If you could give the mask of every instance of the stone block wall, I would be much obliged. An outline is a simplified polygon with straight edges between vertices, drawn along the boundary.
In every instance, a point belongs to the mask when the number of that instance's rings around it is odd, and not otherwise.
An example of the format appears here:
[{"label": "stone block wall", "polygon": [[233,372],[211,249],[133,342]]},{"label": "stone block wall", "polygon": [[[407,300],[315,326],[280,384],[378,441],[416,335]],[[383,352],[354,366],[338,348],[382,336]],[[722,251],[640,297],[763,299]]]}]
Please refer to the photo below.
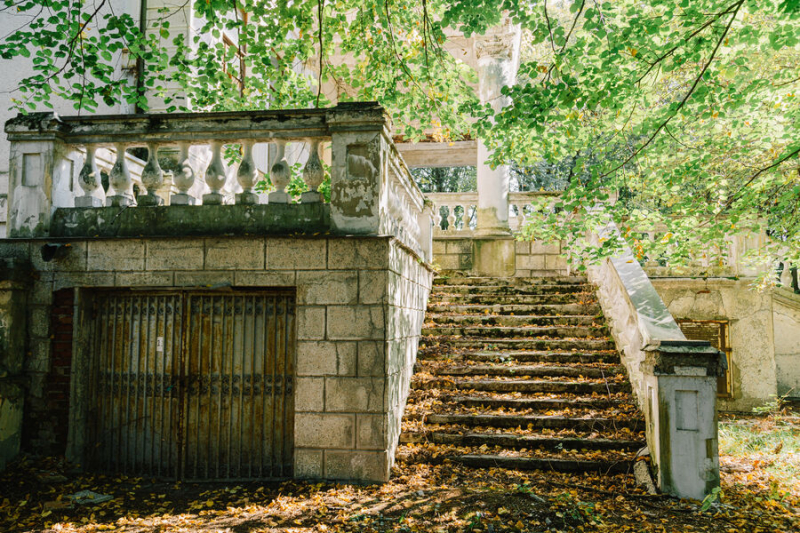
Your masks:
[{"label": "stone block wall", "polygon": [[725,411],[749,411],[773,398],[777,393],[777,383],[772,295],[752,289],[749,280],[671,278],[651,278],[652,283],[675,319],[704,320],[728,320],[731,352],[730,368],[732,383],[732,397],[717,399],[718,408]]},{"label": "stone block wall", "polygon": [[540,241],[516,241],[516,277],[565,276],[569,273],[566,259],[562,254],[562,243],[546,244]]},{"label": "stone block wall", "polygon": [[[569,274],[566,257],[562,255],[562,247],[560,243],[548,244],[537,241],[516,241],[516,261],[515,277],[565,276]],[[466,237],[434,238],[433,246],[434,262],[441,270],[470,272],[475,266],[472,238]]]},{"label": "stone block wall", "polygon": [[773,321],[775,345],[775,360],[777,380],[777,395],[783,397],[800,398],[800,294],[796,294],[784,287],[776,290],[773,296]]},{"label": "stone block wall", "polygon": [[[247,237],[115,239],[75,239],[58,243],[65,246],[54,261],[43,262],[40,249],[47,242],[39,239],[0,241],[0,257],[26,257],[33,263],[34,277],[29,293],[31,323],[27,335],[29,350],[25,370],[31,384],[26,396],[43,406],[62,384],[47,380],[55,363],[62,364],[60,340],[49,338],[68,324],[60,311],[69,297],[63,289],[130,288],[296,288],[297,351],[295,365],[295,477],[379,481],[388,479],[427,299],[433,275],[417,256],[391,237],[323,237],[295,238],[251,236]],[[80,381],[73,376],[70,421],[68,450],[81,450],[81,402],[86,402]],[[76,347],[81,343],[81,320],[75,316]],[[30,440],[31,451],[47,451],[42,442]],[[64,429],[53,426],[54,439],[63,438]],[[73,361],[73,372],[81,366]]]}]

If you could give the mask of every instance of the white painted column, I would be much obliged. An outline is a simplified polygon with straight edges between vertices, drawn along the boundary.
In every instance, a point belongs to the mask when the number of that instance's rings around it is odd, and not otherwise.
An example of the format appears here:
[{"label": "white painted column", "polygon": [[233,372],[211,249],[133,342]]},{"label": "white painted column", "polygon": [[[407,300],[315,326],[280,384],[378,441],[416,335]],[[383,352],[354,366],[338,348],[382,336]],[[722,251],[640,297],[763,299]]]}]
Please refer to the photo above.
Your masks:
[{"label": "white painted column", "polygon": [[[476,37],[474,45],[477,62],[479,82],[479,95],[482,103],[489,103],[497,113],[509,103],[509,98],[501,96],[501,88],[514,84],[519,63],[520,33],[519,26],[513,25],[507,18],[503,25],[489,30],[485,35]],[[510,174],[509,167],[504,165],[492,169],[487,163],[492,153],[480,139],[478,143],[477,170],[478,204],[477,211],[477,234],[482,236],[501,235],[508,235],[510,231],[508,221],[509,205],[508,201]]]}]

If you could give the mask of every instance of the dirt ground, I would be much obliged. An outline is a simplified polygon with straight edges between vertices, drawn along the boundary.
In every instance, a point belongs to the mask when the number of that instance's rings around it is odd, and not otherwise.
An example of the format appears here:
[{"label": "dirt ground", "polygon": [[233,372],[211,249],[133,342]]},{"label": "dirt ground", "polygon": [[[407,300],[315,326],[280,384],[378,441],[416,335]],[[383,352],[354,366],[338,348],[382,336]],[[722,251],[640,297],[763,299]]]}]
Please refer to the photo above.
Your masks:
[{"label": "dirt ground", "polygon": [[[0,532],[232,532],[469,532],[646,531],[665,532],[700,531],[780,533],[800,531],[800,420],[796,416],[724,417],[720,425],[722,492],[702,510],[702,503],[648,495],[635,486],[632,476],[571,475],[548,472],[522,472],[497,469],[473,470],[441,459],[435,446],[421,445],[424,449],[404,450],[405,455],[430,458],[432,463],[397,464],[389,484],[368,486],[322,483],[185,484],[138,478],[70,473],[66,464],[55,458],[25,458],[0,475]],[[109,502],[69,506],[68,496],[84,489],[113,497]]]}]

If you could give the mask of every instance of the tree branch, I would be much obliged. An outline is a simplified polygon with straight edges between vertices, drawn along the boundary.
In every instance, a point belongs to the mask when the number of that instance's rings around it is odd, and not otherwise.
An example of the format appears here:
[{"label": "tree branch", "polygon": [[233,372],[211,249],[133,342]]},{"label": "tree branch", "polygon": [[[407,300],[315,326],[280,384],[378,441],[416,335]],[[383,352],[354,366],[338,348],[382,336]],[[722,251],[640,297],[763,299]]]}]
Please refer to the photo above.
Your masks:
[{"label": "tree branch", "polygon": [[725,28],[717,42],[710,56],[691,86],[672,114],[663,121],[645,143],[637,149],[625,160],[620,164],[607,172],[600,176],[605,177],[623,167],[632,160],[652,142],[656,137],[678,113],[685,105],[698,86],[703,76],[711,64],[730,29],[744,0],[740,0]]}]

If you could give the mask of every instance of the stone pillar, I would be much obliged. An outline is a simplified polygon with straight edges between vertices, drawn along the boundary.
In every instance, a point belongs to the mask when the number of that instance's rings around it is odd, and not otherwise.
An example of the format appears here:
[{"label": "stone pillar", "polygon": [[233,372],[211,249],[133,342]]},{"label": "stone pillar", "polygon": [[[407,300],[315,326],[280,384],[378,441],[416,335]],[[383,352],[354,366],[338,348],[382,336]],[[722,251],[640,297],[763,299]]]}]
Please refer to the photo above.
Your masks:
[{"label": "stone pillar", "polygon": [[[489,30],[485,35],[476,37],[474,45],[478,68],[479,94],[482,103],[491,105],[496,113],[509,103],[508,98],[501,95],[502,87],[514,85],[519,59],[520,31],[518,26],[513,25],[507,18],[503,25]],[[478,203],[477,210],[477,235],[482,236],[510,235],[508,220],[509,208],[508,198],[509,190],[509,167],[505,164],[492,169],[487,163],[492,153],[481,139],[478,144],[477,173]]]},{"label": "stone pillar", "polygon": [[[477,209],[477,228],[473,244],[473,271],[479,275],[498,276],[514,276],[516,271],[516,248],[509,226],[509,191],[510,171],[506,164],[492,169],[487,162],[492,154],[483,141],[478,140],[477,175],[478,202]],[[496,113],[509,103],[508,98],[501,96],[502,87],[512,85],[515,81],[519,58],[520,30],[506,18],[503,24],[488,31],[485,35],[477,37],[474,44],[479,78],[479,95],[482,103],[490,104]]]},{"label": "stone pillar", "polygon": [[331,198],[330,205],[331,227],[336,233],[355,235],[376,235],[380,234],[381,208],[387,172],[387,160],[388,118],[379,104],[369,103],[340,104],[326,116],[332,140]]},{"label": "stone pillar", "polygon": [[38,237],[47,235],[53,208],[53,183],[68,177],[59,175],[71,166],[61,164],[66,151],[63,143],[59,137],[63,124],[55,113],[32,113],[28,115],[19,115],[7,122],[5,130],[11,143],[9,164],[8,233],[9,237]]},{"label": "stone pillar", "polygon": [[678,497],[701,500],[720,485],[719,468],[716,400],[718,374],[724,371],[719,352],[706,341],[663,341],[646,349],[646,356],[642,366],[645,389],[645,406],[647,441],[656,472],[658,485],[662,492]]}]

